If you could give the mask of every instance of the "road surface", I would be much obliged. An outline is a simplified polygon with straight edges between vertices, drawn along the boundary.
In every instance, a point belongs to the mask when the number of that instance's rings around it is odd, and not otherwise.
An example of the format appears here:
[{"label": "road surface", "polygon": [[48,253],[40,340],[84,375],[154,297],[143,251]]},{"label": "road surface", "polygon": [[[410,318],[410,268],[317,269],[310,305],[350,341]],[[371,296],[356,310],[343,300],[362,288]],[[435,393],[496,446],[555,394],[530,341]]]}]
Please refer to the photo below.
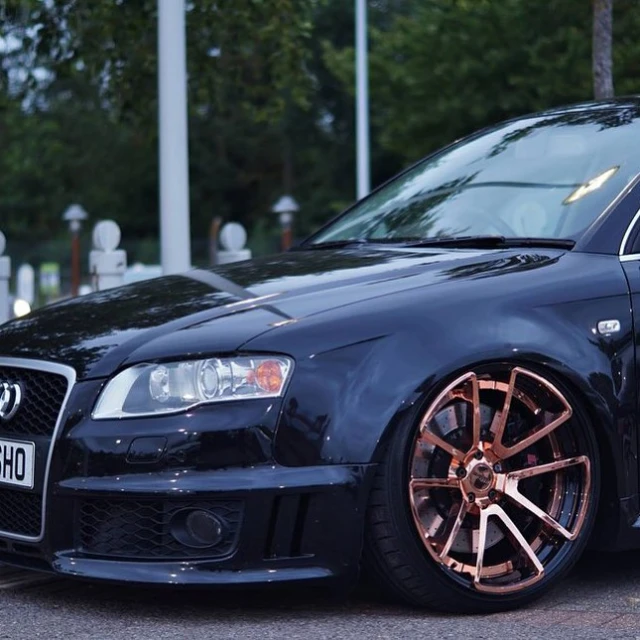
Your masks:
[{"label": "road surface", "polygon": [[0,639],[10,638],[83,639],[87,638],[136,640],[201,639],[229,640],[234,639],[372,639],[454,638],[458,640],[492,638],[516,639],[525,638],[601,639],[618,638],[640,639],[640,552],[620,554],[588,554],[568,579],[542,600],[527,609],[488,616],[454,616],[422,612],[385,601],[363,585],[346,601],[336,601],[323,592],[309,589],[243,590],[231,592],[128,588],[82,583],[0,567]]}]

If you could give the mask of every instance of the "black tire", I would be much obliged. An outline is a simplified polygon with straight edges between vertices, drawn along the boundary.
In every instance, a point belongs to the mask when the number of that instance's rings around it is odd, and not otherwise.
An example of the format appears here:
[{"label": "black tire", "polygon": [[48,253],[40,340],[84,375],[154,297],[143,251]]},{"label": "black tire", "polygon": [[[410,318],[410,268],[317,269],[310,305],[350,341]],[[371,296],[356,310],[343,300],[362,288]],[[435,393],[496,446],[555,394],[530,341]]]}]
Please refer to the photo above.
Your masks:
[{"label": "black tire", "polygon": [[[421,536],[410,499],[410,465],[415,456],[417,438],[426,412],[434,406],[435,396],[431,396],[396,428],[375,476],[367,510],[363,559],[365,568],[387,593],[411,605],[458,613],[488,613],[511,609],[527,604],[544,594],[572,568],[584,549],[593,527],[597,510],[600,485],[600,467],[597,446],[589,416],[569,390],[546,374],[541,375],[560,392],[572,410],[571,418],[555,431],[564,433],[561,437],[572,443],[583,457],[589,457],[585,469],[592,477],[585,480],[587,493],[574,540],[563,539],[561,551],[552,556],[536,583],[517,591],[506,593],[487,593],[477,590],[471,577],[465,581],[465,575],[454,571],[436,560]],[[511,375],[517,380],[516,368],[501,365],[474,370],[470,375],[497,377]],[[563,490],[572,485],[568,481],[555,479],[562,471],[545,472],[552,475],[555,488],[561,481]],[[430,501],[432,493],[443,489],[428,489],[426,495]],[[537,540],[547,535],[544,523],[540,523],[540,529],[545,531]],[[464,492],[460,489],[461,502],[465,501]],[[473,529],[467,538],[473,541]],[[530,369],[517,370],[532,374]],[[510,502],[509,496],[504,495],[505,502]],[[505,413],[519,410],[513,407]],[[562,500],[569,500],[568,496],[563,494]]]}]

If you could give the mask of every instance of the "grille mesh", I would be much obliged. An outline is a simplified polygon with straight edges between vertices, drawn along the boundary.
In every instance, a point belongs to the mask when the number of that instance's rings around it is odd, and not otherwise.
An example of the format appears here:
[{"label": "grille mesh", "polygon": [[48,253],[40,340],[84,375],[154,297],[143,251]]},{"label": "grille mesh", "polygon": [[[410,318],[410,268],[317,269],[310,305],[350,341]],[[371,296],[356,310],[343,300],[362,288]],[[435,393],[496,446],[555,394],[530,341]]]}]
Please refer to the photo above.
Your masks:
[{"label": "grille mesh", "polygon": [[0,487],[0,530],[32,537],[36,537],[40,534],[41,524],[42,496],[35,493],[29,493]]},{"label": "grille mesh", "polygon": [[0,423],[0,429],[3,433],[27,436],[52,436],[66,394],[68,382],[63,375],[29,369],[15,368],[0,366],[0,381],[20,384],[23,393],[21,405],[15,416],[7,422]]},{"label": "grille mesh", "polygon": [[[80,519],[79,532],[82,551],[87,554],[135,559],[214,558],[229,555],[236,545],[243,513],[242,503],[238,501],[220,501],[172,502],[133,500],[94,500],[83,502],[80,507]],[[173,514],[184,509],[202,509],[213,513],[224,520],[227,525],[225,534],[219,544],[203,549],[194,549],[180,543],[170,534],[170,524]]]}]

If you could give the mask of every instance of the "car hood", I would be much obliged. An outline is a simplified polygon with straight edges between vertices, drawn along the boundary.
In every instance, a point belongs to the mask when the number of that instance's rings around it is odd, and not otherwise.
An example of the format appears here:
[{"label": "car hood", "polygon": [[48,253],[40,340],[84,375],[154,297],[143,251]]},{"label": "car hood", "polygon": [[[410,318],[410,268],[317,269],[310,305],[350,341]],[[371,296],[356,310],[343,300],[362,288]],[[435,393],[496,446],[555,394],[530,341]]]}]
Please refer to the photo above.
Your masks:
[{"label": "car hood", "polygon": [[182,355],[234,352],[252,338],[293,318],[298,319],[403,290],[522,270],[542,268],[556,261],[563,252],[558,250],[488,250],[416,249],[372,247],[368,248],[292,252],[206,270],[197,270],[96,293],[45,307],[24,318],[0,326],[0,356],[44,360],[73,365],[80,379],[108,376],[125,362]]}]

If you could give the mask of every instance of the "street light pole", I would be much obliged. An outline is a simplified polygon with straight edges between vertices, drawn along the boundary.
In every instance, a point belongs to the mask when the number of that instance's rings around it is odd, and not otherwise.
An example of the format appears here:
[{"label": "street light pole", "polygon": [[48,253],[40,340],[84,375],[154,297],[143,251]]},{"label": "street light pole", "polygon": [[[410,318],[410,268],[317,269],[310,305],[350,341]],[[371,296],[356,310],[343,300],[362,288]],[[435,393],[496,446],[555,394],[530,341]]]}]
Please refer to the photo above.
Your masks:
[{"label": "street light pole", "polygon": [[83,222],[89,217],[86,212],[79,204],[73,204],[66,209],[63,215],[63,220],[68,223],[72,238],[71,243],[71,297],[77,297],[79,293],[81,275],[80,256],[80,232]]},{"label": "street light pole", "polygon": [[6,239],[2,231],[0,231],[0,324],[2,324],[10,319],[9,287],[9,283],[11,276],[11,261],[9,257],[3,255],[6,245]]},{"label": "street light pole", "polygon": [[164,274],[178,273],[191,269],[189,192],[186,55],[185,0],[158,0],[158,61],[159,119],[161,260]]},{"label": "street light pole", "polygon": [[80,245],[79,228],[77,228],[72,230],[71,252],[71,297],[77,297],[79,293],[80,281]]},{"label": "street light pole", "polygon": [[355,0],[356,4],[356,107],[357,133],[357,198],[361,199],[370,192],[370,155],[369,122],[368,68],[367,16],[367,0]]}]

